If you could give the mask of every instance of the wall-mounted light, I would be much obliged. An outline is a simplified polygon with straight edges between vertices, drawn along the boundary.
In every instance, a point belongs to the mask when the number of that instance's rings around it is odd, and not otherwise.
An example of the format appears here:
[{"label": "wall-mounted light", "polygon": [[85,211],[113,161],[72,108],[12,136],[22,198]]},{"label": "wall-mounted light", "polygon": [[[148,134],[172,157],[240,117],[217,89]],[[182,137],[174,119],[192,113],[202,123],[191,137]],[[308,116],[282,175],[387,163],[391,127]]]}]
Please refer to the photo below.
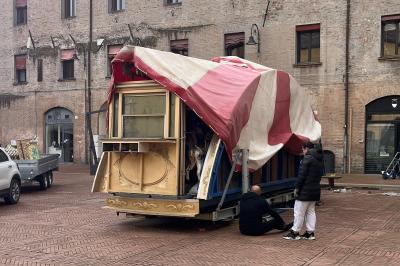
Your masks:
[{"label": "wall-mounted light", "polygon": [[398,105],[398,99],[397,98],[393,98],[392,101],[391,105],[392,105],[393,108],[396,108]]},{"label": "wall-mounted light", "polygon": [[101,49],[104,44],[105,39],[97,39],[96,42],[97,47],[96,52],[96,53]]},{"label": "wall-mounted light", "polygon": [[[258,47],[257,52],[260,53],[260,36],[259,29],[257,25],[258,24],[252,24],[251,29],[251,34],[247,43],[245,44],[250,45],[258,45]],[[256,37],[256,40],[255,37],[254,38],[255,35]]]}]

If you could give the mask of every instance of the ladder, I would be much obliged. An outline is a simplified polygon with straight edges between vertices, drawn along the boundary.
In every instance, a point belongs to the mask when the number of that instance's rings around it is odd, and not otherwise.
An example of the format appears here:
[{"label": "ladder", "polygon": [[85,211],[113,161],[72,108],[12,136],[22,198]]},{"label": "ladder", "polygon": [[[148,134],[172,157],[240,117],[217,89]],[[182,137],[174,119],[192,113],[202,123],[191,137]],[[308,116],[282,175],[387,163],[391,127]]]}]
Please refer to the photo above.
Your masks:
[{"label": "ladder", "polygon": [[388,178],[395,179],[396,177],[400,177],[400,152],[397,152],[393,158],[391,162],[387,168],[386,171],[382,171],[382,175],[383,179],[390,179]]}]

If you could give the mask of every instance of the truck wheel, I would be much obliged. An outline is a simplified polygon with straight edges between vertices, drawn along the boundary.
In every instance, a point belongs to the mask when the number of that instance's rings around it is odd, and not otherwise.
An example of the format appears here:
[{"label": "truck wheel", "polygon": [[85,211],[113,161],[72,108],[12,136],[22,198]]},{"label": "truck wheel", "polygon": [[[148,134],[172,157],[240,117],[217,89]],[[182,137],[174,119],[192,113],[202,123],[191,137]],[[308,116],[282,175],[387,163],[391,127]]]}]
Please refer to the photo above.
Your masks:
[{"label": "truck wheel", "polygon": [[52,171],[51,171],[47,173],[47,187],[50,188],[52,186],[53,182],[53,175]]},{"label": "truck wheel", "polygon": [[41,175],[38,180],[39,181],[40,189],[42,190],[46,190],[48,187],[48,183],[47,174],[43,174],[45,175]]},{"label": "truck wheel", "polygon": [[19,181],[15,178],[13,178],[11,182],[8,194],[4,199],[6,204],[15,204],[19,201],[21,193],[21,186]]}]

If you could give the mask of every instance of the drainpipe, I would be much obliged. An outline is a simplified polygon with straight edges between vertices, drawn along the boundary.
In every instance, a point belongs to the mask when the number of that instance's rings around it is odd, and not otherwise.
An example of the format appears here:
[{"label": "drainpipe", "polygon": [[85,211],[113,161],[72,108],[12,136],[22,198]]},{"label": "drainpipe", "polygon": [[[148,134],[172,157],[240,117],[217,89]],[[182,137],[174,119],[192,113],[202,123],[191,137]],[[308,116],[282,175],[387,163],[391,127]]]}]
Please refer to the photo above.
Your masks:
[{"label": "drainpipe", "polygon": [[348,132],[349,100],[349,47],[350,25],[350,16],[351,0],[347,0],[346,11],[346,37],[345,56],[345,102],[344,133],[344,147],[343,166],[343,170],[344,174],[348,168],[350,173],[350,169],[348,166],[348,157],[349,145]]},{"label": "drainpipe", "polygon": [[93,31],[93,1],[89,0],[89,39],[88,52],[87,57],[88,55],[87,70],[87,75],[88,79],[87,83],[88,97],[88,113],[86,114],[87,128],[88,135],[89,139],[89,163],[90,169],[92,169],[93,163],[97,164],[97,158],[96,153],[94,149],[94,143],[93,136],[91,128],[91,116],[92,108],[91,85],[91,63],[92,43],[93,39],[92,35]]}]

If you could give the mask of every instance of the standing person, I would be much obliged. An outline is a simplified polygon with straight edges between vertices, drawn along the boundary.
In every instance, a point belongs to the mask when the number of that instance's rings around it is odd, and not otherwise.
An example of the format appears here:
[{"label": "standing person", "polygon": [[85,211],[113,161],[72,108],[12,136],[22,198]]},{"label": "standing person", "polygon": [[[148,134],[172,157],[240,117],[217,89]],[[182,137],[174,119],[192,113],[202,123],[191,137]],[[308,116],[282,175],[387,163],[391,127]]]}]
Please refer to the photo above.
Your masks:
[{"label": "standing person", "polygon": [[274,229],[282,230],[285,231],[289,230],[293,223],[286,225],[285,223],[278,213],[273,210],[265,199],[261,197],[262,190],[257,184],[251,187],[251,191],[244,194],[240,202],[239,227],[241,233],[245,235],[257,236],[265,233]]},{"label": "standing person", "polygon": [[[303,144],[302,149],[304,157],[300,164],[299,174],[294,192],[295,199],[296,199],[294,207],[294,224],[289,233],[283,239],[294,240],[302,239],[315,240],[315,231],[316,221],[315,206],[316,202],[320,200],[321,189],[320,188],[320,182],[323,172],[322,151],[314,148],[314,143],[308,142]],[[306,232],[302,235],[300,235],[304,221],[306,226]]]}]

